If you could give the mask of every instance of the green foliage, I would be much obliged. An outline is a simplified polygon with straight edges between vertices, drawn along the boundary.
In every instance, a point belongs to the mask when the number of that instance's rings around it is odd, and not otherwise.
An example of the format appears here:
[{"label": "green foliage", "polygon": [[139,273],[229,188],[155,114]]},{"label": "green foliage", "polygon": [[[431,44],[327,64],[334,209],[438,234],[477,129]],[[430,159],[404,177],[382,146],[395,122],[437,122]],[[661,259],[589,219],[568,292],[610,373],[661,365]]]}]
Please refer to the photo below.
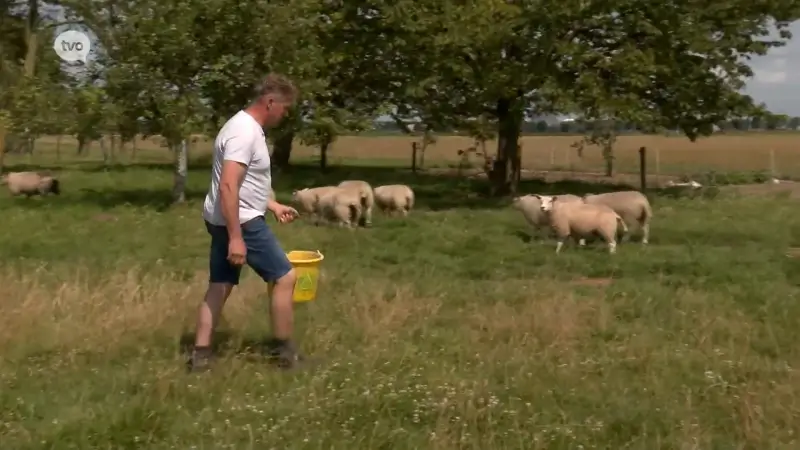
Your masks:
[{"label": "green foliage", "polygon": [[72,91],[70,98],[71,102],[69,106],[73,116],[72,126],[69,129],[69,133],[76,137],[80,141],[85,142],[99,139],[102,137],[103,125],[106,118],[105,106],[107,103],[104,91],[100,88],[93,86],[79,87]]},{"label": "green foliage", "polygon": [[[734,114],[743,115],[759,111],[750,98],[739,93],[745,78],[753,74],[739,55],[763,54],[767,49],[784,44],[786,22],[798,15],[798,5],[775,0],[756,6],[743,0],[707,7],[691,2],[659,4],[625,1],[593,5],[549,0],[517,5],[489,0],[468,3],[444,1],[409,1],[372,1],[367,11],[362,4],[331,2],[328,11],[332,23],[325,50],[344,53],[347,57],[334,62],[343,78],[339,85],[363,102],[394,104],[400,116],[418,115],[434,125],[460,127],[466,119],[484,114],[494,115],[501,140],[498,148],[500,161],[513,160],[523,110],[530,104],[536,112],[580,111],[585,117],[614,119],[646,130],[679,128],[691,139],[711,133],[714,124]],[[762,42],[773,17],[780,20],[781,39]]]}]

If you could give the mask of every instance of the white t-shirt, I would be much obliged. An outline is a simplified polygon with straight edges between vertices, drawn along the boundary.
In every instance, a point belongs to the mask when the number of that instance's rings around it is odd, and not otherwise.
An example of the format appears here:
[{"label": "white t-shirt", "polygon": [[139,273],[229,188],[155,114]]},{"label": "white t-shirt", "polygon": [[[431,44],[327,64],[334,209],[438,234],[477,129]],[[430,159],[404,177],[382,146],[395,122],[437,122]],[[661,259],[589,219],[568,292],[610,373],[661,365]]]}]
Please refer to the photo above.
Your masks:
[{"label": "white t-shirt", "polygon": [[205,200],[203,216],[205,220],[214,225],[225,226],[226,222],[223,216],[220,195],[220,179],[224,160],[240,162],[248,167],[239,191],[239,222],[243,223],[265,214],[271,191],[271,168],[270,157],[265,135],[261,126],[252,116],[242,110],[228,120],[220,131],[215,140],[211,184]]}]

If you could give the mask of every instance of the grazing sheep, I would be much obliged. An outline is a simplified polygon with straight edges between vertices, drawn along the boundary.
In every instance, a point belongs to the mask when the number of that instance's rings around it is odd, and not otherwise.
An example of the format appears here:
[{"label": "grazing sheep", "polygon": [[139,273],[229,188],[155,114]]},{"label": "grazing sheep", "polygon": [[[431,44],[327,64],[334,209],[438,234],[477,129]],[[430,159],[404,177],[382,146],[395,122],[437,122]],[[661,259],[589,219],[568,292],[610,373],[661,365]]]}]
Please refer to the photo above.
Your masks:
[{"label": "grazing sheep", "polygon": [[335,188],[320,197],[317,204],[318,217],[317,224],[320,224],[320,219],[324,219],[330,222],[335,223],[342,227],[347,227],[354,228],[361,222],[363,197],[359,193],[354,190],[339,188]]},{"label": "grazing sheep", "polygon": [[415,198],[413,190],[409,186],[403,185],[385,185],[374,188],[374,192],[375,202],[382,211],[391,215],[398,214],[406,217],[414,205]]},{"label": "grazing sheep", "polygon": [[359,222],[360,226],[368,227],[372,225],[372,211],[375,200],[373,190],[370,184],[361,180],[346,180],[339,183],[338,187],[354,191],[360,196],[362,209],[363,213]]},{"label": "grazing sheep", "polygon": [[318,222],[318,216],[319,210],[318,205],[320,198],[328,193],[338,189],[337,187],[331,186],[322,186],[324,187],[308,188],[293,191],[292,198],[293,205],[299,209],[302,213],[310,215],[315,220]]},{"label": "grazing sheep", "polygon": [[608,245],[609,253],[616,253],[616,235],[619,227],[623,228],[623,233],[627,233],[627,228],[622,218],[610,208],[604,205],[573,202],[564,203],[551,196],[537,196],[541,203],[541,210],[547,214],[550,225],[555,233],[558,240],[556,251],[557,255],[563,246],[564,241],[569,237],[586,237],[593,234],[599,234]]},{"label": "grazing sheep", "polygon": [[[512,208],[521,211],[526,221],[532,226],[537,233],[546,227],[549,229],[549,217],[542,209],[542,204],[539,196],[535,194],[526,195],[515,197],[512,201]],[[567,203],[572,202],[583,203],[583,198],[569,194],[552,196],[559,202]],[[580,239],[580,245],[584,245],[586,240]]]},{"label": "grazing sheep", "polygon": [[15,172],[3,175],[0,180],[0,184],[7,185],[10,193],[15,196],[22,195],[29,197],[36,195],[44,196],[51,193],[55,195],[60,195],[60,184],[58,179],[50,175],[36,172]]},{"label": "grazing sheep", "polygon": [[650,223],[653,214],[651,206],[649,201],[645,195],[638,191],[621,191],[602,194],[588,194],[584,196],[584,202],[591,204],[601,204],[609,207],[622,217],[628,227],[638,226],[642,233],[642,244],[648,244],[650,232]]}]

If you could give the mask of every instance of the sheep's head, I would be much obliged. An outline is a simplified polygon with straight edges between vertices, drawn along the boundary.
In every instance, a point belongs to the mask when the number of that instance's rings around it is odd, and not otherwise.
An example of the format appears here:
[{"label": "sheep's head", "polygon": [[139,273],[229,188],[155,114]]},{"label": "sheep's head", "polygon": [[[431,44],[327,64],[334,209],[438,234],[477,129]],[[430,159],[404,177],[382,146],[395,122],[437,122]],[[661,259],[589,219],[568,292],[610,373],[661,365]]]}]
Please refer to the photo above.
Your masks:
[{"label": "sheep's head", "polygon": [[536,198],[540,200],[541,205],[540,207],[543,212],[550,212],[553,208],[557,199],[557,198],[553,196],[535,195]]},{"label": "sheep's head", "polygon": [[294,190],[292,194],[292,201],[296,203],[302,200],[305,196],[308,191],[308,188],[298,190]]}]

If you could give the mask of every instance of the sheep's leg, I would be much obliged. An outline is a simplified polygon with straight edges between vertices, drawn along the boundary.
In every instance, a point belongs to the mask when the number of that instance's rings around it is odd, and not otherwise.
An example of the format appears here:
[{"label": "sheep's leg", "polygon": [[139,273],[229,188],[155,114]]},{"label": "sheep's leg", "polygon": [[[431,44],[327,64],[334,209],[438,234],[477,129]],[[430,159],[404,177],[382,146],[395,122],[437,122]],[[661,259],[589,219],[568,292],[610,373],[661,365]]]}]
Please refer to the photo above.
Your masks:
[{"label": "sheep's leg", "polygon": [[564,244],[564,242],[566,238],[559,238],[557,244],[556,250],[556,254],[559,254]]},{"label": "sheep's leg", "polygon": [[646,246],[649,242],[650,226],[649,221],[646,222],[641,225],[643,235],[642,240],[642,244]]},{"label": "sheep's leg", "polygon": [[366,209],[362,218],[364,228],[365,227],[371,227],[372,225],[372,206],[371,206],[367,208]]},{"label": "sheep's leg", "polygon": [[631,240],[631,228],[630,226],[622,232],[622,235],[620,239],[621,242],[627,242]]},{"label": "sheep's leg", "polygon": [[611,254],[615,254],[617,245],[616,241],[612,241],[614,240],[608,242],[608,247],[610,255]]},{"label": "sheep's leg", "polygon": [[586,244],[586,239],[584,238],[580,238],[578,241],[578,245],[582,247],[584,247]]}]

